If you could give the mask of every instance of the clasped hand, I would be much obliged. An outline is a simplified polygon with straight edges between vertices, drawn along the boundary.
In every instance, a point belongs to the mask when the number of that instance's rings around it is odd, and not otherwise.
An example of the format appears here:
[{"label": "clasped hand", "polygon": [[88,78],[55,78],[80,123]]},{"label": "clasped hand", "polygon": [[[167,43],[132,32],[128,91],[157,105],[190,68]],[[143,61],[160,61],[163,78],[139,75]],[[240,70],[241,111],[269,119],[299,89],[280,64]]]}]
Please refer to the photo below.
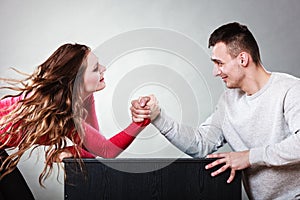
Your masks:
[{"label": "clasped hand", "polygon": [[140,122],[149,117],[152,122],[160,113],[160,108],[158,104],[158,101],[154,95],[148,95],[150,96],[142,97],[141,97],[137,100],[133,100],[131,103],[132,105],[130,109],[131,111],[132,116],[132,120],[135,122]]}]

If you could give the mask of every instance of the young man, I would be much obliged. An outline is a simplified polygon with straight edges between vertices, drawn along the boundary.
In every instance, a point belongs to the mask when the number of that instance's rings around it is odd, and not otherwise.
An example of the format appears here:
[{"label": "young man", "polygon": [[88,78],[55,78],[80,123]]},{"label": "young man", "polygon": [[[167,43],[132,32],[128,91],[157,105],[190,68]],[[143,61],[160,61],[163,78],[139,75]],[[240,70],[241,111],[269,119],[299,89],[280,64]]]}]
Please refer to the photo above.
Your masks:
[{"label": "young man", "polygon": [[[228,89],[222,95],[214,112],[206,121],[196,128],[188,127],[175,121],[169,117],[161,110],[155,97],[150,95],[151,101],[147,104],[152,109],[146,110],[141,108],[137,100],[132,101],[131,111],[135,122],[150,117],[154,126],[173,144],[186,153],[194,157],[203,157],[216,158],[218,159],[205,167],[208,169],[221,164],[225,164],[211,175],[216,176],[231,167],[231,174],[228,180],[229,184],[234,178],[236,170],[243,170],[243,180],[245,189],[250,199],[300,199],[300,80],[290,75],[286,74],[266,71],[261,62],[259,48],[255,39],[246,26],[235,22],[224,25],[215,30],[210,37],[208,46],[213,48],[211,59],[214,64],[214,74],[222,79]],[[226,143],[230,145],[234,152],[210,154]]]}]

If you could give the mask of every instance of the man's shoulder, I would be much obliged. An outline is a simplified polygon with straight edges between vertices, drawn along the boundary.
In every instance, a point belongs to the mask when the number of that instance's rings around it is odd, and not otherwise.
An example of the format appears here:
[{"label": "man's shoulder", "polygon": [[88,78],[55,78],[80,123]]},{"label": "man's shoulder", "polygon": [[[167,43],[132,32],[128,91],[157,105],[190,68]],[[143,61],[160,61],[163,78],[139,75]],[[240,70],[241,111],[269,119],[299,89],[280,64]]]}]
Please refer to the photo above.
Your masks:
[{"label": "man's shoulder", "polygon": [[300,81],[300,79],[297,77],[293,75],[285,73],[277,72],[272,72],[272,76],[274,76],[274,80],[278,82],[287,81],[290,83],[294,82],[295,83]]},{"label": "man's shoulder", "polygon": [[272,73],[272,76],[274,76],[273,84],[272,85],[279,90],[281,88],[285,90],[288,90],[293,87],[300,87],[300,78],[297,77],[290,74],[284,73],[274,72],[276,73]]}]

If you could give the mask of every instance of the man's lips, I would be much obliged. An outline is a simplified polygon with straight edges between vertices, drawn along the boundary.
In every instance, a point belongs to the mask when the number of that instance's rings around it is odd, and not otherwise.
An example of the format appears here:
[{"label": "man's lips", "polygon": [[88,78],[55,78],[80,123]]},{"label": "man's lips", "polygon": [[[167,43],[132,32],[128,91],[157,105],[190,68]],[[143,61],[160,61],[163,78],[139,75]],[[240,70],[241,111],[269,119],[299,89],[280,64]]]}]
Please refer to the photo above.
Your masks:
[{"label": "man's lips", "polygon": [[227,76],[223,76],[221,77],[223,81],[224,81],[229,77]]}]

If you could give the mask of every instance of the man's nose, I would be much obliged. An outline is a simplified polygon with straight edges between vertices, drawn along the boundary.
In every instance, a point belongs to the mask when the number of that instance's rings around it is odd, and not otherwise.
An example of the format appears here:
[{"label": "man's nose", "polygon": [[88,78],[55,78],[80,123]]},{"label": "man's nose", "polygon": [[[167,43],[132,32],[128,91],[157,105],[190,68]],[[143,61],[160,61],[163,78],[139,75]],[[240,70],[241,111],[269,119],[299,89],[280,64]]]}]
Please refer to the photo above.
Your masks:
[{"label": "man's nose", "polygon": [[221,71],[219,67],[215,65],[214,64],[213,72],[213,76],[219,76],[221,73]]}]

